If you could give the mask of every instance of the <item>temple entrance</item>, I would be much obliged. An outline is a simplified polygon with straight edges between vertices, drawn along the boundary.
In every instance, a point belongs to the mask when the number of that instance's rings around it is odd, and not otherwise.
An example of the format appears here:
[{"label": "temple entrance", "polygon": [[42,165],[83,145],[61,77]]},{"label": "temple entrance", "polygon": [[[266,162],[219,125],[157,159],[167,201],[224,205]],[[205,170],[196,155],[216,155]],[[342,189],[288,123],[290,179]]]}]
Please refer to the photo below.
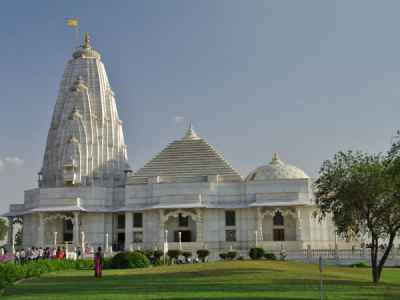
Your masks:
[{"label": "temple entrance", "polygon": [[63,226],[63,242],[65,243],[69,243],[73,241],[73,227],[74,227],[73,223],[71,219],[64,219]]},{"label": "temple entrance", "polygon": [[179,232],[181,233],[181,242],[190,242],[194,241],[192,239],[191,231],[187,230],[183,230],[183,231],[175,231],[174,234],[174,242],[179,242]]},{"label": "temple entrance", "polygon": [[119,251],[123,251],[125,246],[125,233],[121,232],[120,231],[117,235],[117,249],[115,250]]},{"label": "temple entrance", "polygon": [[191,215],[186,215],[182,213],[177,213],[177,214],[168,218],[164,225],[166,230],[168,230],[168,242],[179,242],[179,233],[181,233],[181,242],[196,242],[196,222],[193,220]]}]

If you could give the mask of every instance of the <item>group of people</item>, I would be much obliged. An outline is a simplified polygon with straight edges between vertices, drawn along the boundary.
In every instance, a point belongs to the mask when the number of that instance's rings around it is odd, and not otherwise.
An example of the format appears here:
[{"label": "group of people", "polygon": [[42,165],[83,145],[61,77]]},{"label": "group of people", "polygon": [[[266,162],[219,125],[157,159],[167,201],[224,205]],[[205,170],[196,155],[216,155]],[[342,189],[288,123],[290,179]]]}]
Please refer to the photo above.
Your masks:
[{"label": "group of people", "polygon": [[[33,261],[37,261],[43,259],[57,259],[62,260],[67,258],[67,251],[65,247],[49,248],[51,247],[33,247],[31,248],[23,249],[18,249],[12,257],[12,253],[8,253],[4,248],[0,248],[0,262],[6,262],[14,260],[15,264],[24,264]],[[103,255],[101,247],[99,247],[94,255],[94,265],[95,277],[102,277],[103,261]],[[82,251],[80,247],[75,248],[75,258],[78,259],[82,258]],[[85,248],[85,254],[87,251]]]},{"label": "group of people", "polygon": [[30,261],[34,261],[42,259],[66,259],[67,254],[66,249],[65,247],[61,247],[53,248],[47,247],[43,248],[41,247],[31,247],[33,248],[21,249],[16,251],[14,257],[15,263],[22,264],[23,264]]}]

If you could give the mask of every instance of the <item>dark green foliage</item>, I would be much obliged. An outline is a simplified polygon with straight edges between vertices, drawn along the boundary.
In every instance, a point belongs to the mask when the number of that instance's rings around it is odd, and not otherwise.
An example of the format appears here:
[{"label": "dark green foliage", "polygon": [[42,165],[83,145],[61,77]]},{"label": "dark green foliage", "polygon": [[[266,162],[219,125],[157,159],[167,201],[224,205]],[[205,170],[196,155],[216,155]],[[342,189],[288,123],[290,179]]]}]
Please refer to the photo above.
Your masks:
[{"label": "dark green foliage", "polygon": [[184,256],[186,260],[191,257],[192,257],[192,252],[188,251],[183,251],[182,254],[183,258]]},{"label": "dark green foliage", "polygon": [[226,260],[227,258],[227,253],[220,253],[219,256],[222,260]]},{"label": "dark green foliage", "polygon": [[[83,270],[93,270],[94,268],[94,260],[92,259],[80,259],[76,261],[76,269]],[[103,269],[104,267],[104,260],[103,262]]]},{"label": "dark green foliage", "polygon": [[159,250],[155,250],[153,255],[154,255],[155,260],[158,261],[160,260],[163,255],[163,251]]},{"label": "dark green foliage", "polygon": [[181,251],[179,250],[170,250],[167,252],[167,256],[173,261],[176,261],[179,257],[181,255]]},{"label": "dark green foliage", "polygon": [[154,255],[154,251],[153,250],[145,249],[147,250],[137,251],[138,252],[139,252],[145,255],[149,260],[152,259],[153,255]]},{"label": "dark green foliage", "polygon": [[249,257],[254,260],[256,260],[264,258],[265,252],[263,248],[259,247],[254,247],[256,248],[251,248],[249,252]]},{"label": "dark green foliage", "polygon": [[45,273],[64,270],[73,269],[77,269],[77,263],[72,260],[38,260],[40,261],[31,262],[21,265],[17,265],[12,262],[0,264],[0,288],[3,288],[8,285],[12,284],[17,281],[25,278],[36,277],[40,276]]},{"label": "dark green foliage", "polygon": [[111,267],[114,268],[122,269],[129,268],[143,268],[148,267],[150,266],[150,262],[148,258],[143,254],[140,252],[136,251],[134,252],[122,252],[115,255],[111,260]]},{"label": "dark green foliage", "polygon": [[276,260],[276,255],[273,253],[265,253],[264,256],[265,259],[268,260]]},{"label": "dark green foliage", "polygon": [[238,253],[235,251],[231,251],[227,252],[227,259],[232,260],[234,260],[237,256]]},{"label": "dark green foliage", "polygon": [[6,235],[8,230],[8,226],[6,220],[4,218],[0,218],[0,241],[4,239]]},{"label": "dark green foliage", "polygon": [[104,258],[103,259],[103,268],[106,269],[111,269],[112,267],[112,257],[106,257]]},{"label": "dark green foliage", "polygon": [[352,264],[351,267],[358,268],[369,268],[369,266],[367,262],[357,262],[359,263]]},{"label": "dark green foliage", "polygon": [[[330,160],[325,161],[321,167],[319,177],[315,183],[316,195],[316,202],[319,207],[320,219],[326,216],[333,217],[338,233],[350,240],[359,238],[361,234],[368,234],[371,242],[371,261],[373,282],[379,282],[382,270],[392,248],[394,240],[400,229],[400,143],[393,146],[387,155],[378,154],[378,155],[359,152],[339,152]],[[382,241],[388,244],[381,255],[378,254]]]},{"label": "dark green foliage", "polygon": [[[19,280],[32,277],[38,277],[46,273],[65,270],[71,270],[75,269],[80,270],[94,270],[94,263],[93,259],[67,260],[56,260],[58,259],[50,260],[45,259],[26,263],[21,265],[12,262],[6,263],[0,263],[0,289]],[[124,252],[116,255],[112,258],[103,258],[103,268],[108,269],[112,267],[118,268],[123,268],[127,266],[130,268],[139,268],[148,267],[150,263],[146,256],[137,252]],[[118,267],[117,261],[119,263],[120,267]]]},{"label": "dark green foliage", "polygon": [[205,262],[206,258],[208,257],[210,253],[209,250],[205,249],[200,249],[198,250],[197,251],[197,255],[199,259],[203,262]]},{"label": "dark green foliage", "polygon": [[225,253],[220,253],[219,256],[222,260],[234,260],[236,258],[238,253],[235,251],[229,251]]}]

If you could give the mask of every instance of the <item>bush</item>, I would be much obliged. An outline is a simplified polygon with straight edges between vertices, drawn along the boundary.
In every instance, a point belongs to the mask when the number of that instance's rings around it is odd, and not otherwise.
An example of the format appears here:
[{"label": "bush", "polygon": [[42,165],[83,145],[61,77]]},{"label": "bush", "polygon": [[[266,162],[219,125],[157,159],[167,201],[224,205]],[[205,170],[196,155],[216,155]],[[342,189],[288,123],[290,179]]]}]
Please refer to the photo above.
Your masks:
[{"label": "bush", "polygon": [[229,251],[227,254],[227,259],[232,260],[234,260],[236,258],[237,254],[237,252],[235,251]]},{"label": "bush", "polygon": [[164,253],[162,252],[164,251],[159,250],[155,250],[153,256],[154,254],[154,257],[156,261],[160,261],[160,260]]},{"label": "bush", "polygon": [[205,262],[206,258],[208,257],[210,253],[209,250],[205,249],[200,249],[198,250],[197,251],[197,255],[199,259],[203,262]]},{"label": "bush", "polygon": [[103,268],[106,269],[111,269],[112,267],[112,257],[106,257],[104,258],[103,259]]},{"label": "bush", "polygon": [[111,260],[111,267],[116,269],[137,268],[144,268],[150,266],[150,262],[148,258],[143,254],[139,252],[135,251],[136,252],[122,252],[115,255]]},{"label": "bush", "polygon": [[167,255],[172,261],[176,261],[179,257],[181,255],[181,251],[179,250],[168,250]]},{"label": "bush", "polygon": [[358,268],[369,268],[369,266],[367,262],[361,261],[363,262],[360,262],[350,265],[351,267]]},{"label": "bush", "polygon": [[150,260],[152,259],[154,255],[154,251],[152,250],[146,249],[148,250],[138,251],[141,252],[143,254]]},{"label": "bush", "polygon": [[226,260],[227,258],[227,253],[220,253],[219,256],[222,260]]},{"label": "bush", "polygon": [[[80,260],[76,260],[76,269],[81,270],[93,270],[94,268],[94,260],[92,259],[78,259]],[[103,269],[104,267],[104,260],[103,262]]]},{"label": "bush", "polygon": [[266,260],[276,260],[276,255],[273,253],[265,253],[264,256]]},{"label": "bush", "polygon": [[254,247],[256,248],[251,248],[249,252],[249,257],[254,260],[258,260],[264,258],[265,254],[265,253],[264,249],[259,247]]},{"label": "bush", "polygon": [[186,260],[188,260],[188,258],[192,257],[192,252],[188,251],[184,251],[183,253],[182,251],[182,256],[185,257]]},{"label": "bush", "polygon": [[71,260],[39,260],[37,261],[33,261],[22,265],[18,265],[11,262],[5,263],[0,263],[0,289],[1,289],[21,279],[33,277],[37,277],[45,273],[56,271],[71,269],[76,269],[77,265],[75,261]]}]

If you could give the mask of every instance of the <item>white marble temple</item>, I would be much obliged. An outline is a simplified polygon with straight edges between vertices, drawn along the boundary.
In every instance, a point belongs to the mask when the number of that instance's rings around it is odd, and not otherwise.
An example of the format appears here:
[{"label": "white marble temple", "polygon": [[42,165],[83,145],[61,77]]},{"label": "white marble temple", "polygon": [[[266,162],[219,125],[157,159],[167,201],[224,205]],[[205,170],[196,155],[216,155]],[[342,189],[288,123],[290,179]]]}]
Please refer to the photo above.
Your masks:
[{"label": "white marble temple", "polygon": [[11,221],[16,218],[23,220],[23,246],[54,246],[54,232],[58,232],[56,245],[68,243],[75,247],[81,245],[83,241],[92,247],[105,246],[107,234],[114,250],[131,249],[162,249],[166,230],[170,249],[178,247],[179,232],[184,250],[210,249],[215,257],[217,253],[231,248],[243,252],[256,245],[271,249],[285,248],[295,250],[311,248],[332,248],[338,243],[347,244],[336,239],[332,222],[328,219],[321,224],[312,216],[315,209],[311,179],[301,170],[280,160],[277,154],[273,155],[271,162],[257,168],[244,178],[204,139],[197,135],[191,126],[182,139],[172,142],[143,167],[130,176],[122,124],[118,116],[115,98],[99,53],[90,44],[89,36],[85,35],[84,44],[74,52],[65,69],[49,130],[42,169],[39,173],[38,188],[25,191],[24,204],[11,205],[8,215]]}]

